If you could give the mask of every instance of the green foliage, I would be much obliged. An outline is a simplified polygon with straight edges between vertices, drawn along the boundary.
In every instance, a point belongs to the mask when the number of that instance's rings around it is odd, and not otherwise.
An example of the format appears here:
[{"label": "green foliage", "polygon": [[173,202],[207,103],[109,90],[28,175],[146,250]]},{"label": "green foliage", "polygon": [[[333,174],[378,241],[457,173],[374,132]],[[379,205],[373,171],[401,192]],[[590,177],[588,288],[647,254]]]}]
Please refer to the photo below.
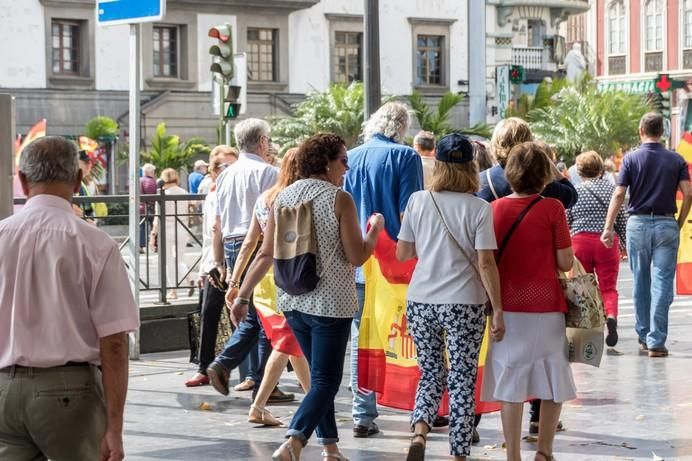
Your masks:
[{"label": "green foliage", "polygon": [[340,135],[345,139],[347,147],[354,147],[357,143],[364,117],[364,88],[362,83],[354,82],[347,86],[342,84],[332,84],[326,91],[309,93],[304,101],[294,107],[294,116],[274,118],[270,120],[272,127],[271,134],[272,140],[280,145],[282,153],[288,149],[297,145],[309,136],[319,132],[330,132]]},{"label": "green foliage", "polygon": [[179,136],[166,134],[165,122],[157,125],[154,135],[151,140],[151,146],[147,151],[142,151],[140,155],[142,163],[149,163],[153,164],[158,172],[162,171],[166,168],[172,168],[176,170],[189,169],[192,165],[192,158],[195,153],[194,149],[187,145],[181,145]]},{"label": "green foliage", "polygon": [[518,117],[530,122],[532,115],[532,111],[539,109],[543,109],[554,105],[554,96],[570,85],[566,78],[559,79],[545,79],[539,85],[534,96],[525,93],[520,96],[515,107],[509,107],[505,113],[505,118],[512,117]]},{"label": "green foliage", "polygon": [[204,157],[208,157],[211,152],[211,148],[206,142],[203,138],[197,137],[193,137],[186,141],[181,149],[192,158],[203,156]]},{"label": "green foliage", "polygon": [[638,127],[639,119],[650,109],[642,96],[616,91],[599,92],[592,82],[582,83],[575,86],[566,87],[553,96],[554,103],[546,107],[535,109],[530,112],[530,124],[535,137],[548,143],[557,149],[559,157],[567,161],[571,160],[578,154],[587,150],[593,150],[606,157],[620,151],[629,149],[639,143]]},{"label": "green foliage", "polygon": [[90,138],[96,140],[107,137],[113,137],[117,136],[119,128],[115,120],[105,116],[97,116],[88,121],[85,127],[85,135]]},{"label": "green foliage", "polygon": [[425,102],[422,94],[417,91],[413,91],[408,100],[422,130],[432,132],[438,137],[449,133],[455,130],[448,124],[452,109],[462,101],[464,96],[452,92],[448,92],[444,94],[435,110]]}]

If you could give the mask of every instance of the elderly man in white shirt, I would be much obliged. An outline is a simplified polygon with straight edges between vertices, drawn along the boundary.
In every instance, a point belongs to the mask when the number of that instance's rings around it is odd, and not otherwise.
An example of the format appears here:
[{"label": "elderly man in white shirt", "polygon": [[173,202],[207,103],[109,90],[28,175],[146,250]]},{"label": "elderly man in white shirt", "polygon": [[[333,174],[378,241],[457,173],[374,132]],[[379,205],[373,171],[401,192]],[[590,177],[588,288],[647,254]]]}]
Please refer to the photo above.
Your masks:
[{"label": "elderly man in white shirt", "polygon": [[122,437],[124,408],[128,378],[128,332],[139,327],[138,309],[131,294],[127,273],[117,245],[106,233],[76,217],[71,208],[72,194],[79,189],[81,181],[76,144],[59,137],[43,137],[29,144],[22,153],[19,168],[19,178],[28,202],[19,213],[0,222],[0,397],[0,460],[50,459],[57,460],[100,460],[118,461],[124,458]]},{"label": "elderly man in white shirt", "polygon": [[[250,225],[255,204],[260,195],[275,184],[279,171],[266,161],[270,143],[268,122],[258,119],[248,119],[238,123],[233,130],[240,151],[238,160],[227,168],[217,179],[217,218],[212,234],[215,262],[219,272],[225,276],[227,267],[230,274]],[[247,318],[242,321],[229,340],[225,348],[207,368],[207,373],[211,383],[217,391],[228,396],[230,371],[237,366],[257,347],[258,351],[258,363],[251,363],[251,374],[247,377],[253,381],[257,390],[263,376],[265,364],[271,352],[271,345],[267,339],[255,309],[251,303]],[[293,395],[282,393],[277,387],[268,401],[272,402],[289,401],[294,399]],[[240,287],[242,280],[229,280],[228,287]]]}]

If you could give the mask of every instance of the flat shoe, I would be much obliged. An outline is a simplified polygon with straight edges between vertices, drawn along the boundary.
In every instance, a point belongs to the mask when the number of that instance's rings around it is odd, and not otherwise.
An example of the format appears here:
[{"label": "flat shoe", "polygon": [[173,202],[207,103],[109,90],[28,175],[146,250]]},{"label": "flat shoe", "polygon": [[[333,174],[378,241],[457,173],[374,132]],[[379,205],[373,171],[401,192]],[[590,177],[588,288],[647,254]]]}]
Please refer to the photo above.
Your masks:
[{"label": "flat shoe", "polygon": [[330,458],[335,459],[338,461],[349,461],[349,458],[348,458],[344,456],[339,452],[334,453],[323,451],[322,450],[321,455],[324,458]]},{"label": "flat shoe", "polygon": [[299,461],[293,450],[293,448],[287,440],[272,454],[272,461],[285,461],[285,458],[282,458],[282,452],[286,452],[289,456],[288,461]]},{"label": "flat shoe", "polygon": [[186,381],[185,382],[185,386],[188,387],[196,387],[200,386],[207,385],[210,383],[209,377],[205,375],[199,374],[197,374],[192,378]]},{"label": "flat shoe", "polygon": [[[268,411],[261,407],[254,405],[251,405],[251,409],[253,409],[260,413],[260,418],[252,417],[253,416],[248,417],[248,422],[253,424],[257,424],[265,426],[272,427],[281,426],[283,423],[276,418]],[[267,418],[271,417],[272,419]]]},{"label": "flat shoe", "polygon": [[254,381],[250,379],[245,379],[244,381],[236,385],[233,389],[238,392],[247,391],[253,390],[255,386],[255,381]]},{"label": "flat shoe", "polygon": [[606,322],[607,328],[607,335],[605,339],[606,346],[613,347],[618,343],[617,321],[614,317],[609,317]]}]

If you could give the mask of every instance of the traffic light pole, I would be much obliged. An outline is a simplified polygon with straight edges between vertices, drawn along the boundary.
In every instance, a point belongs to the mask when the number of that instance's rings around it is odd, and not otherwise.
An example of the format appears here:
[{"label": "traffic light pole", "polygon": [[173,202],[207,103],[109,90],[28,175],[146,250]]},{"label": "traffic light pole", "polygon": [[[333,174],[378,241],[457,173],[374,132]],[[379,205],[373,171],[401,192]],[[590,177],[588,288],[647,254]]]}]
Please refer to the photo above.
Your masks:
[{"label": "traffic light pole", "polygon": [[486,104],[486,1],[473,0],[468,2],[468,59],[469,67],[468,71],[469,79],[469,121],[470,125],[474,125],[478,123],[485,123],[487,115]]},{"label": "traffic light pole", "polygon": [[365,74],[364,78],[365,102],[365,108],[364,117],[366,121],[379,107],[381,103],[380,57],[379,41],[379,0],[365,0],[364,32],[365,30],[365,57],[364,61]]},{"label": "traffic light pole", "polygon": [[[128,272],[130,279],[131,287],[135,301],[139,304],[139,281],[140,277],[139,262],[139,209],[140,195],[139,172],[140,122],[140,91],[141,69],[141,52],[140,48],[141,28],[140,24],[130,24],[130,50],[129,101],[129,164],[128,168],[129,176],[129,240],[128,244],[129,264]],[[136,329],[131,335],[130,346],[130,359],[140,359],[140,330]],[[159,251],[163,251],[162,245]]]}]

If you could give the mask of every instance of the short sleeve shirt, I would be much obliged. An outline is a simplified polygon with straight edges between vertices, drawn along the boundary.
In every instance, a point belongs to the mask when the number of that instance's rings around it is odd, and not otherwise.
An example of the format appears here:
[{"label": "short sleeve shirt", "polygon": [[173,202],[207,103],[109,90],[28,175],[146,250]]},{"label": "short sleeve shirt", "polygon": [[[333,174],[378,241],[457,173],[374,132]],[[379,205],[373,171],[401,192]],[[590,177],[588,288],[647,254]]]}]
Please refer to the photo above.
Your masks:
[{"label": "short sleeve shirt", "polygon": [[[366,143],[348,152],[349,169],[345,178],[344,189],[352,195],[357,209],[359,221],[364,236],[368,219],[374,213],[381,213],[385,219],[385,230],[393,240],[399,233],[401,220],[400,215],[405,211],[410,195],[423,188],[423,170],[421,158],[414,149],[408,146],[396,143],[391,139],[378,134]],[[355,276],[358,282],[365,283],[360,268]]]},{"label": "short sleeve shirt", "polygon": [[[434,193],[435,200],[440,210],[438,214],[429,191],[421,191],[413,194],[408,202],[398,239],[415,244],[418,261],[409,285],[407,297],[410,301],[437,304],[482,304],[488,300],[477,270],[478,266],[477,250],[493,250],[497,248],[493,226],[492,210],[489,204],[483,200],[470,194],[451,192]],[[440,216],[440,212],[456,242],[464,248],[465,255],[446,232]]]},{"label": "short sleeve shirt", "polygon": [[675,213],[677,208],[675,199],[678,185],[681,181],[690,179],[688,166],[681,154],[665,149],[661,143],[644,143],[640,148],[630,153],[626,154],[622,162],[618,183],[619,186],[629,187],[629,195],[628,212],[633,213]]},{"label": "short sleeve shirt", "polygon": [[[567,306],[557,276],[556,250],[571,248],[570,232],[563,206],[557,199],[543,198],[527,213],[510,238],[498,265],[500,278],[503,308],[509,312],[543,313],[548,312],[567,312]],[[515,198],[506,197],[492,202],[495,233],[498,242],[502,242],[515,220],[537,196],[532,195],[527,197]]]}]

